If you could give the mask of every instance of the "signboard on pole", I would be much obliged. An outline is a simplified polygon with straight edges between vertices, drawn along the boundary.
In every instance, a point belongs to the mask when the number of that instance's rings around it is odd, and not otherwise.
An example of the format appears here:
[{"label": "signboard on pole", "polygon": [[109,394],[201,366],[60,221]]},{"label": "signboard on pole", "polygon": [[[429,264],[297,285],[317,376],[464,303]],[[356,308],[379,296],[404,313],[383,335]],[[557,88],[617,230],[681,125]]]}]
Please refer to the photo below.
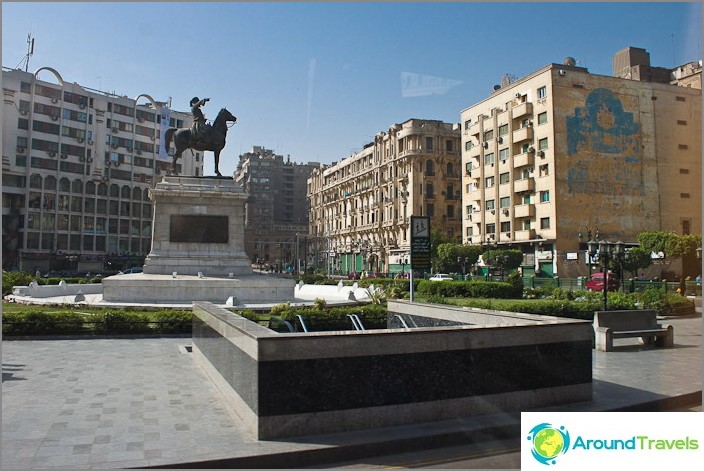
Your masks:
[{"label": "signboard on pole", "polygon": [[416,216],[411,216],[411,269],[416,270],[431,270],[431,253],[430,230],[430,217]]}]

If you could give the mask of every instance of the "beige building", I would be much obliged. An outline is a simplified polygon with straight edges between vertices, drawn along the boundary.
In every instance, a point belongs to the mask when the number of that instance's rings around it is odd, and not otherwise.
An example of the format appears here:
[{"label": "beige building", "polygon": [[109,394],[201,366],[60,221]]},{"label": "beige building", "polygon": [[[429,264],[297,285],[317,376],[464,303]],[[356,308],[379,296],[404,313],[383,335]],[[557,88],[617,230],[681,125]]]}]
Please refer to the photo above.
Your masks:
[{"label": "beige building", "polygon": [[309,226],[307,196],[307,182],[312,170],[321,167],[317,162],[300,163],[292,162],[289,155],[286,159],[281,155],[276,155],[272,150],[259,146],[253,146],[249,151],[239,156],[239,161],[235,174],[235,179],[249,195],[245,208],[245,250],[252,263],[277,269],[297,271],[303,271],[307,266],[306,238]]},{"label": "beige building", "polygon": [[[31,73],[16,69],[3,69],[2,78],[3,93],[2,186],[3,208],[3,268],[27,271],[85,271],[96,272],[141,266],[151,244],[152,205],[147,192],[171,167],[171,155],[160,159],[161,115],[167,105],[146,94],[133,98],[93,90],[65,80],[55,69],[45,67]],[[178,165],[180,173],[190,175],[203,175],[202,153],[185,152]],[[190,127],[192,121],[190,113],[170,111],[169,127]]]},{"label": "beige building", "polygon": [[377,134],[373,140],[360,151],[338,163],[313,171],[308,181],[308,197],[310,208],[309,250],[317,266],[331,272],[345,274],[364,271],[395,273],[409,269],[410,216],[431,216],[431,228],[439,228],[447,237],[460,238],[461,220],[461,171],[460,133],[457,125],[433,120],[410,119]]},{"label": "beige building", "polygon": [[[463,153],[463,235],[464,243],[520,248],[524,253],[524,275],[572,277],[586,274],[586,235],[590,230],[612,241],[635,243],[637,234],[644,231],[671,230],[678,233],[701,232],[702,166],[701,87],[669,85],[672,75],[649,72],[649,59],[642,52],[625,49],[614,58],[614,70],[628,71],[629,78],[594,75],[568,58],[561,64],[550,64],[523,78],[496,88],[486,99],[461,112]],[[662,83],[643,81],[656,76]],[[577,236],[580,232],[584,237],[581,244]]]}]

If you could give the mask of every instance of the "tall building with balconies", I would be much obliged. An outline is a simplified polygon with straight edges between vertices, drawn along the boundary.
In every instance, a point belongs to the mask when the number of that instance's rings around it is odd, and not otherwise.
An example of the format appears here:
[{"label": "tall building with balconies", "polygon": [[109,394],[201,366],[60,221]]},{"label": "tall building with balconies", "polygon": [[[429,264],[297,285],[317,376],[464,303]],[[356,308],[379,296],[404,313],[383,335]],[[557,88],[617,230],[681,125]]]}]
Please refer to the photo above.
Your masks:
[{"label": "tall building with balconies", "polygon": [[[34,73],[3,68],[2,78],[4,99],[3,110],[2,172],[3,217],[3,268],[30,271],[90,271],[117,270],[142,264],[151,244],[152,205],[147,191],[171,168],[173,151],[163,153],[163,129],[170,127],[191,127],[191,114],[170,110],[166,103],[156,101],[146,93],[133,98],[90,89],[67,81],[54,69],[45,67]],[[182,174],[203,175],[202,154],[186,152],[176,169]],[[39,79],[39,74],[50,77],[51,81]],[[162,129],[162,116],[169,119]]]},{"label": "tall building with balconies", "polygon": [[308,196],[310,208],[309,252],[314,255],[317,266],[331,272],[346,274],[361,271],[395,273],[409,269],[410,247],[409,225],[411,216],[430,216],[431,227],[438,228],[449,238],[460,237],[461,219],[460,131],[457,125],[434,120],[410,119],[377,134],[362,150],[343,160],[313,172],[308,182]]},{"label": "tall building with balconies", "polygon": [[305,238],[308,232],[308,206],[306,196],[307,181],[312,171],[320,167],[320,163],[310,162],[305,164],[292,162],[289,155],[285,161],[282,155],[276,155],[272,150],[259,146],[254,146],[246,153],[241,155],[235,174],[235,178],[249,195],[245,208],[245,251],[252,262],[284,269],[299,270],[303,270],[306,264]]},{"label": "tall building with balconies", "polygon": [[[701,155],[701,88],[670,85],[669,74],[648,73],[649,61],[639,51],[619,51],[614,69],[636,71],[639,79],[594,75],[568,58],[561,64],[550,64],[516,81],[497,86],[487,98],[461,112],[464,174],[463,179],[464,192],[463,239],[465,243],[520,248],[524,253],[523,274],[575,277],[587,274],[586,237],[580,242],[578,234],[598,233],[605,239],[634,243],[639,232],[660,230],[684,233],[701,232]],[[633,55],[640,66],[629,66],[627,55]]]}]

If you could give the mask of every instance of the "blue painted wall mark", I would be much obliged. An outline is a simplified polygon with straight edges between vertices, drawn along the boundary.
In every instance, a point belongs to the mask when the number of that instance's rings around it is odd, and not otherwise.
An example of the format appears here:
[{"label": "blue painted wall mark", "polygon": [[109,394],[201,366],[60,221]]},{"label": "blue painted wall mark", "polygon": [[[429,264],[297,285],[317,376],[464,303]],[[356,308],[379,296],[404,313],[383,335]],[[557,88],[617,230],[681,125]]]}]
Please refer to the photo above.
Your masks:
[{"label": "blue painted wall mark", "polygon": [[567,138],[567,154],[581,158],[573,163],[567,174],[568,192],[573,193],[591,193],[613,195],[640,195],[643,189],[641,150],[641,130],[639,124],[634,121],[633,114],[625,111],[622,103],[609,89],[599,88],[590,93],[585,100],[585,106],[575,108],[574,116],[566,118]]}]

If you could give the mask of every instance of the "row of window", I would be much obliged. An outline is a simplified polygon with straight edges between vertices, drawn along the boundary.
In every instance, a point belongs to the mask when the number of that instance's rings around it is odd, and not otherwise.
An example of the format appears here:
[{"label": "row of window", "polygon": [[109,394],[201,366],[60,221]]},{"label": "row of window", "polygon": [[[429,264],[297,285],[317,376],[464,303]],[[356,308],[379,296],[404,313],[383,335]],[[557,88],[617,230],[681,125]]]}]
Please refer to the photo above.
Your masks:
[{"label": "row of window", "polygon": [[[511,221],[505,221],[500,223],[499,228],[501,233],[511,233]],[[484,234],[496,234],[496,227],[497,227],[495,223],[485,223],[485,229]],[[545,217],[540,219],[540,229],[550,229],[551,225],[550,217]],[[474,235],[474,225],[471,225],[466,228],[466,236],[470,236],[470,237]],[[520,230],[529,230],[531,229],[529,220],[526,225],[525,223]]]},{"label": "row of window", "polygon": [[26,249],[33,250],[50,250],[98,252],[115,253],[122,252],[149,253],[151,246],[151,238],[106,236],[104,235],[72,234],[58,234],[43,232],[36,232],[28,231],[26,234]]}]

